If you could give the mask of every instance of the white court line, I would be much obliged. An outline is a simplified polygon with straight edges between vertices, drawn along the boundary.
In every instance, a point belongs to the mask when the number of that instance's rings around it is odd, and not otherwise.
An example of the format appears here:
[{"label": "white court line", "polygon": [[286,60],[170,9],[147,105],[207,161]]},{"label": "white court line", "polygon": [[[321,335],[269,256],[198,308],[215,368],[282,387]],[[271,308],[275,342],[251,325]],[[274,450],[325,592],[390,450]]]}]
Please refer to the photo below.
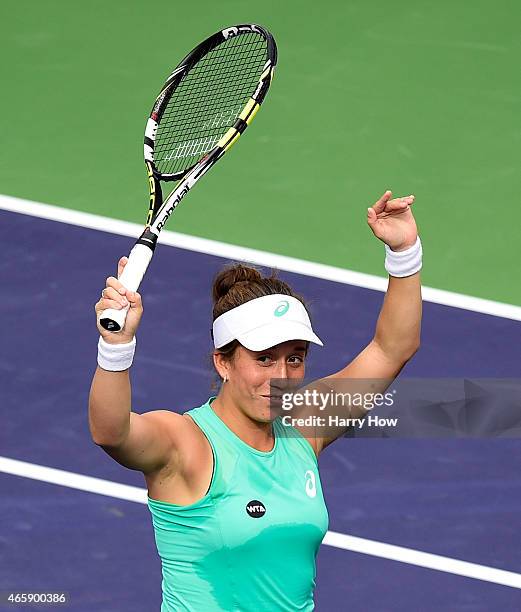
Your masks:
[{"label": "white court line", "polygon": [[[233,260],[238,260],[332,281],[385,292],[388,282],[386,278],[286,256],[184,234],[163,229],[160,235],[159,243],[197,252],[209,254]],[[0,209],[125,236],[137,239],[144,227],[138,224],[8,196],[0,194]],[[422,296],[425,301],[509,319],[521,321],[521,307],[513,305],[433,288],[422,286]]]},{"label": "white court line", "polygon": [[134,502],[147,504],[147,490],[106,480],[48,467],[0,456],[0,472],[62,486]]},{"label": "white court line", "polygon": [[[511,587],[521,589],[521,574],[425,552],[334,532],[327,531],[323,544],[342,549],[448,573]],[[144,504],[147,504],[147,491],[140,488],[29,463],[0,456],[0,472],[32,479],[111,497]]]},{"label": "white court line", "polygon": [[521,589],[521,574],[434,554],[424,552],[417,550],[366,539],[335,532],[328,531],[322,543],[335,547],[417,566],[466,577],[494,583],[515,588]]}]

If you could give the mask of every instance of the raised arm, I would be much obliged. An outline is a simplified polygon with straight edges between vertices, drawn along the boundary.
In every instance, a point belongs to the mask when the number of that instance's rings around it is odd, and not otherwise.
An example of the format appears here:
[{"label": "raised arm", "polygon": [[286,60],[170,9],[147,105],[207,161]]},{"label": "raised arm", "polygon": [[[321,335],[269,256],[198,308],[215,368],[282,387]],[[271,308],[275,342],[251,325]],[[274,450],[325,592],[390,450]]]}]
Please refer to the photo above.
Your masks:
[{"label": "raised arm", "polygon": [[[422,310],[420,272],[415,270],[421,266],[421,255],[416,224],[410,208],[414,201],[414,195],[391,200],[391,191],[387,191],[368,211],[367,222],[374,235],[386,244],[387,257],[386,266],[390,271],[388,286],[377,322],[374,336],[367,346],[348,364],[330,376],[313,383],[307,387],[326,394],[329,390],[339,393],[383,394],[405,365],[419,348]],[[327,420],[323,426],[303,429],[302,433],[309,439],[317,454],[330,443],[345,433],[348,427],[331,426]],[[326,411],[348,418],[355,419],[363,417],[367,412],[362,406],[348,405],[345,409],[329,406],[320,415],[315,409],[314,413],[324,417]],[[391,274],[404,274],[399,277]],[[306,409],[308,414],[314,410]]]},{"label": "raised arm", "polygon": [[[141,297],[136,293],[127,291],[115,277],[109,277],[101,299],[95,305],[98,329],[103,340],[101,351],[106,357],[101,359],[103,367],[97,366],[92,382],[89,399],[89,426],[93,441],[117,461],[126,467],[148,473],[159,469],[168,462],[171,457],[175,442],[172,438],[172,433],[176,428],[171,426],[175,419],[182,420],[182,416],[166,411],[153,411],[142,415],[131,412],[131,388],[128,363],[132,358],[134,338],[143,312]],[[119,309],[127,305],[127,300],[130,306],[124,328],[118,333],[108,332],[99,325],[99,316],[106,307]],[[126,263],[126,258],[122,258],[118,265],[118,278]]]}]

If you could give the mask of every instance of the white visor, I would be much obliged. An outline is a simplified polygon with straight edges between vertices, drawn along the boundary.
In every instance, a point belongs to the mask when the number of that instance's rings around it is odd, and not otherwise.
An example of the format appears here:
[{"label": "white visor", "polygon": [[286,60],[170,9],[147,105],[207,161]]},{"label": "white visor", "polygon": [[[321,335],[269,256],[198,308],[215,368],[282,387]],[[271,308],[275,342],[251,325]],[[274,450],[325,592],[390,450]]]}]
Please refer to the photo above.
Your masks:
[{"label": "white visor", "polygon": [[308,314],[303,304],[297,299],[291,296],[280,294],[275,294],[254,299],[228,311],[217,318],[213,324],[213,339],[215,348],[221,348],[236,338],[247,349],[254,351],[260,351],[290,340],[297,340],[310,341],[323,347],[322,342],[313,331]]}]

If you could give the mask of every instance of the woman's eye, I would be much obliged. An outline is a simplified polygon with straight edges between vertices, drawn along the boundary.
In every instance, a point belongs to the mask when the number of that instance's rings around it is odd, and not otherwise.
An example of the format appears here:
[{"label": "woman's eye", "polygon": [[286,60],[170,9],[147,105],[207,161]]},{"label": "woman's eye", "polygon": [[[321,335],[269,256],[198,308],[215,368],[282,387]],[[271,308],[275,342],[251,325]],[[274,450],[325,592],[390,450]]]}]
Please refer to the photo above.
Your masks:
[{"label": "woman's eye", "polygon": [[298,356],[291,356],[288,361],[292,364],[297,365],[304,363],[304,361],[302,357]]},{"label": "woman's eye", "polygon": [[269,356],[265,355],[257,358],[258,361],[264,364],[270,363],[271,359]]}]

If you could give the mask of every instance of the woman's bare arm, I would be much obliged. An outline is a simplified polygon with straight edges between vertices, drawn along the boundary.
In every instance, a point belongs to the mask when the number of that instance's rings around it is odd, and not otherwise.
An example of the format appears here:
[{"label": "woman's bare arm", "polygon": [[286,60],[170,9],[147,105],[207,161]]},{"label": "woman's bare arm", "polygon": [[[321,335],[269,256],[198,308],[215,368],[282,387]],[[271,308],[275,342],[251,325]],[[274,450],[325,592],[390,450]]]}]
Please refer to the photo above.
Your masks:
[{"label": "woman's bare arm", "polygon": [[[312,383],[305,388],[321,393],[324,401],[328,393],[343,394],[348,398],[356,394],[369,397],[375,394],[383,394],[420,346],[422,307],[420,272],[402,278],[389,276],[389,284],[378,319],[373,339],[351,362],[332,375]],[[390,200],[391,193],[387,192],[368,211],[368,223],[375,235],[397,252],[406,250],[416,243],[417,229],[410,207],[414,200],[412,196]],[[350,419],[363,418],[368,411],[361,405],[329,403],[321,410],[314,406],[304,408],[298,416],[316,416],[326,418],[322,424],[303,427],[297,427],[310,442],[317,455],[328,445],[348,430],[349,426],[330,425],[329,415]]]},{"label": "woman's bare arm", "polygon": [[[167,411],[154,411],[140,415],[131,411],[131,387],[129,370],[115,372],[102,369],[98,366],[93,377],[89,399],[89,426],[93,441],[117,461],[126,467],[147,473],[158,469],[171,460],[174,452],[175,442],[172,432],[179,428],[174,425],[183,426],[181,416]],[[125,344],[133,340],[143,312],[141,297],[136,293],[127,291],[115,277],[108,277],[103,297],[95,305],[98,329],[104,340],[110,344]],[[119,334],[108,332],[99,325],[99,316],[105,308],[123,308],[128,300],[130,307],[124,328]],[[118,267],[118,278],[126,263],[126,258],[121,258]]]}]

